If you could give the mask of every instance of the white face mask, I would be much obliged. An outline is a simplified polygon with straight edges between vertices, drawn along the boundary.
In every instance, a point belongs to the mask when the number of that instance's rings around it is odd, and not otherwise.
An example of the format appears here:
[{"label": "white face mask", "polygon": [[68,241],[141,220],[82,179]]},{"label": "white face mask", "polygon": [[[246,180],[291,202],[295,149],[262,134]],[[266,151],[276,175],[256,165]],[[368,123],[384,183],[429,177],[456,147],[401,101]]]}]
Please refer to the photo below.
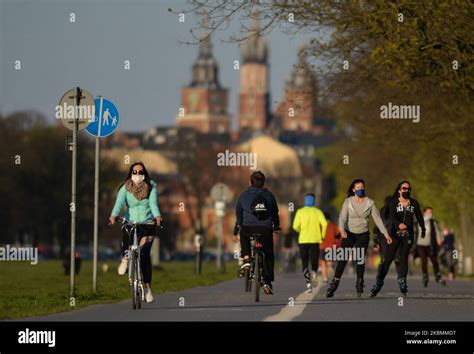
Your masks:
[{"label": "white face mask", "polygon": [[131,178],[134,183],[137,184],[143,181],[144,181],[145,177],[144,175],[132,175]]}]

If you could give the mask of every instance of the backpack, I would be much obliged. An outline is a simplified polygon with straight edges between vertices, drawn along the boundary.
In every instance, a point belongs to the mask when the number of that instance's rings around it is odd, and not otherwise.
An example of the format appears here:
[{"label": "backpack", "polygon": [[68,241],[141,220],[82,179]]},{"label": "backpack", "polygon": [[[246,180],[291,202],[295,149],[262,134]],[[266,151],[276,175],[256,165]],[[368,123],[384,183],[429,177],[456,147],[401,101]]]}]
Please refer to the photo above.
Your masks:
[{"label": "backpack", "polygon": [[251,211],[254,216],[259,220],[265,220],[269,218],[270,214],[270,210],[269,206],[268,201],[264,198],[262,193],[258,193],[255,197],[251,205]]}]

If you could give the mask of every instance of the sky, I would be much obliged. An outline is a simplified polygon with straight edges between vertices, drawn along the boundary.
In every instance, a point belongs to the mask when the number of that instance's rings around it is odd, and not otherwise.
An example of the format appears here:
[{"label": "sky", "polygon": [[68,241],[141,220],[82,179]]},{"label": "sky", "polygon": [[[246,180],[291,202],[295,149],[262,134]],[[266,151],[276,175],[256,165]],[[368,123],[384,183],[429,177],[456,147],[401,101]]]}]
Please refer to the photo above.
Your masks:
[{"label": "sky", "polygon": [[[54,122],[54,110],[61,97],[67,90],[79,86],[88,91],[95,97],[100,95],[111,100],[117,105],[120,116],[120,130],[129,132],[142,131],[151,127],[175,125],[175,118],[181,103],[180,89],[191,81],[191,67],[197,55],[197,45],[182,44],[193,39],[189,31],[200,18],[187,13],[184,23],[179,22],[178,15],[168,11],[168,7],[179,10],[187,6],[184,0],[9,0],[0,0],[0,107],[4,116],[17,111],[37,111],[44,115],[50,122]],[[309,34],[287,35],[277,27],[266,38],[269,48],[271,106],[283,98],[284,85],[297,59],[297,49],[311,38]],[[239,72],[233,69],[234,60],[241,58],[238,44],[221,42],[240,29],[239,21],[233,21],[228,30],[219,32],[212,38],[214,53],[219,66],[219,78],[221,85],[229,89],[229,111],[232,115],[233,127],[236,127],[239,84]],[[125,60],[129,60],[131,70],[127,71],[123,69]],[[21,63],[21,70],[15,70],[15,64],[18,59]],[[75,23],[70,22],[70,13],[75,14]]]}]

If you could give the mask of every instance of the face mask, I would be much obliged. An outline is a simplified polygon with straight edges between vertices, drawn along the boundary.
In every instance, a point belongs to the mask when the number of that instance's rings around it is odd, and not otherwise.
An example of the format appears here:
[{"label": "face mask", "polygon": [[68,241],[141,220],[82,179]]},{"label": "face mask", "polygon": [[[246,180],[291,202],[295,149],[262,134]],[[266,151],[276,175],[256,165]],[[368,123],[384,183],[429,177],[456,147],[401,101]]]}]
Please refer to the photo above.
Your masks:
[{"label": "face mask", "polygon": [[364,197],[365,195],[365,189],[358,189],[360,190],[355,190],[355,195],[359,197]]},{"label": "face mask", "polygon": [[144,175],[132,175],[131,180],[132,178],[133,183],[137,184],[143,181],[144,181],[145,177]]},{"label": "face mask", "polygon": [[411,193],[408,191],[406,192],[402,192],[402,197],[406,199],[408,199],[410,197]]}]

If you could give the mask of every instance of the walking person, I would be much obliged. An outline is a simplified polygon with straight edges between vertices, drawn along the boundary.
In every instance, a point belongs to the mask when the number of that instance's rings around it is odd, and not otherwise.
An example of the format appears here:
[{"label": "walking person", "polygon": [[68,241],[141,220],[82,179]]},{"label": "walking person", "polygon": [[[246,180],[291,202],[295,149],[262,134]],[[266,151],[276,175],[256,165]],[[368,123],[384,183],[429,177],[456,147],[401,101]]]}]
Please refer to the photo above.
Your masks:
[{"label": "walking person", "polygon": [[443,265],[448,268],[449,273],[448,274],[448,280],[454,280],[455,276],[455,272],[456,260],[454,255],[455,249],[455,238],[453,232],[448,229],[450,228],[444,227],[442,232],[443,240],[441,244],[441,248],[442,252],[441,259]]},{"label": "walking person", "polygon": [[316,202],[316,196],[312,193],[307,193],[304,198],[304,207],[297,210],[293,223],[293,228],[298,234],[298,242],[302,264],[302,269],[303,275],[306,281],[306,286],[307,292],[312,292],[312,288],[317,287],[318,280],[317,275],[320,248],[319,247],[326,234],[327,224],[326,218],[321,210],[315,206]]},{"label": "walking person", "polygon": [[421,259],[423,277],[422,281],[425,288],[428,286],[429,279],[428,272],[428,259],[432,262],[436,282],[446,286],[446,282],[442,277],[440,270],[438,259],[439,249],[439,243],[441,243],[441,233],[438,227],[438,223],[433,219],[432,215],[433,211],[432,207],[424,207],[423,214],[426,232],[430,237],[421,237],[422,230],[419,230],[419,236],[416,243],[416,252]]},{"label": "walking person", "polygon": [[322,243],[320,243],[320,254],[319,269],[321,270],[321,274],[324,283],[328,283],[328,266],[334,262],[327,260],[325,256],[327,251],[331,251],[335,248],[340,247],[341,243],[341,234],[339,229],[336,224],[332,222],[331,217],[329,213],[323,213],[328,223],[326,234],[324,238]]},{"label": "walking person", "polygon": [[[423,216],[418,201],[411,197],[411,193],[412,189],[408,181],[402,181],[397,186],[393,197],[389,203],[390,226],[391,228],[390,233],[393,237],[392,242],[383,247],[384,251],[382,255],[381,263],[378,268],[376,281],[371,291],[370,296],[372,297],[376,296],[383,286],[385,277],[393,260],[394,260],[398,252],[400,256],[400,267],[398,271],[398,280],[400,291],[405,296],[407,292],[407,283],[406,279],[408,271],[408,259],[411,248],[414,242],[414,217],[415,215],[421,229],[421,238],[425,238],[426,232]],[[382,239],[381,242],[386,242]]]},{"label": "walking person", "polygon": [[[363,179],[355,179],[351,184],[348,189],[347,197],[344,202],[339,215],[339,227],[342,239],[341,246],[344,250],[350,249],[354,250],[356,255],[362,255],[362,259],[358,259],[356,269],[357,275],[356,288],[359,298],[363,292],[365,265],[365,256],[369,242],[369,216],[372,216],[374,221],[381,231],[387,243],[390,244],[392,240],[384,225],[374,201],[365,195],[365,183]],[[334,277],[326,293],[326,297],[333,297],[339,283],[348,259],[337,261]]]}]

